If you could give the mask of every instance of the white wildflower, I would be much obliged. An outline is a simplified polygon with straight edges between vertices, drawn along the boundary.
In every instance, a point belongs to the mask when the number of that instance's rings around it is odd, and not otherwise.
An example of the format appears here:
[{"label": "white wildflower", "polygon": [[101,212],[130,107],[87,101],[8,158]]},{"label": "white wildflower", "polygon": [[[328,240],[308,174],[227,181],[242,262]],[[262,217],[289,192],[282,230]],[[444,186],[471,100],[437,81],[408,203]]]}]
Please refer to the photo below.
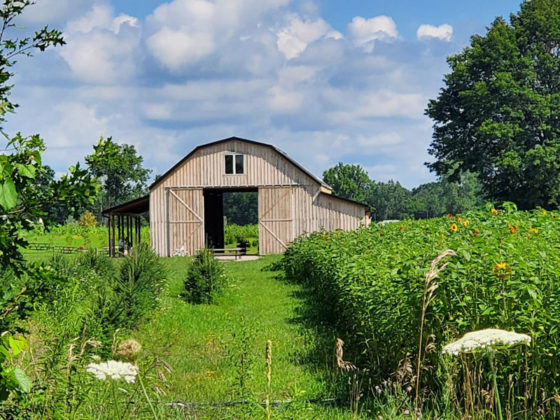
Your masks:
[{"label": "white wildflower", "polygon": [[106,362],[96,363],[90,363],[87,368],[87,372],[92,373],[97,378],[101,380],[108,378],[115,380],[123,379],[128,383],[134,383],[138,372],[138,367],[130,363],[111,360]]},{"label": "white wildflower", "polygon": [[492,348],[495,346],[504,346],[509,347],[518,344],[528,344],[532,341],[529,335],[512,332],[499,329],[490,329],[492,328],[466,333],[464,336],[457,340],[448,344],[443,348],[442,353],[446,354],[457,355],[461,353],[469,353],[479,349]]}]

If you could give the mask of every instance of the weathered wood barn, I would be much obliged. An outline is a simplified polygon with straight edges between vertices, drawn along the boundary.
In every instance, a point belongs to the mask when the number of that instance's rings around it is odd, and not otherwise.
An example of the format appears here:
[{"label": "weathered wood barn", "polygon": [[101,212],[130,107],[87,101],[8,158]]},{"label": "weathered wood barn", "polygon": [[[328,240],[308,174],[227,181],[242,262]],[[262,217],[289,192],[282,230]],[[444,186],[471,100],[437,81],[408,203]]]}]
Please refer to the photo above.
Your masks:
[{"label": "weathered wood barn", "polygon": [[228,192],[258,192],[259,255],[282,253],[291,241],[305,233],[321,230],[350,230],[369,223],[369,214],[366,205],[334,196],[330,187],[272,145],[254,141],[233,137],[198,146],[150,186],[149,203],[150,215],[151,245],[159,256],[171,256],[178,250],[183,249],[190,255],[209,245],[215,248],[223,248],[224,232],[223,207],[223,193]]}]

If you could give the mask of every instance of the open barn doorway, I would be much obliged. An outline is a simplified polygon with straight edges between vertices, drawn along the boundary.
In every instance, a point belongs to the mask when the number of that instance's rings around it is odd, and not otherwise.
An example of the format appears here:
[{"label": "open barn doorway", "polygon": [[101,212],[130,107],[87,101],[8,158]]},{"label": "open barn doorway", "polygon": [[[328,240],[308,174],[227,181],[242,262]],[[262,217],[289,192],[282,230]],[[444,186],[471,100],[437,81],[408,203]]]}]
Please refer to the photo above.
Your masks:
[{"label": "open barn doorway", "polygon": [[258,254],[259,229],[258,224],[258,190],[253,188],[249,189],[204,189],[204,208],[205,241],[207,247],[215,249],[244,248],[247,254]]}]

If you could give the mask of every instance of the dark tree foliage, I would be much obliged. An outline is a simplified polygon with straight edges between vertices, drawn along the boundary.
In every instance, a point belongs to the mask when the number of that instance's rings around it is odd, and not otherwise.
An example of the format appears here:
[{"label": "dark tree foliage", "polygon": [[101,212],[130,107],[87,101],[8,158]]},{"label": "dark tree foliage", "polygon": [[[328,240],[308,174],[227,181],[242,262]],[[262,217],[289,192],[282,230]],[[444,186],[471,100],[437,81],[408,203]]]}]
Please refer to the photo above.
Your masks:
[{"label": "dark tree foliage", "polygon": [[99,218],[102,210],[138,198],[147,193],[147,183],[151,170],[142,167],[143,158],[137,152],[134,146],[125,144],[121,145],[114,142],[111,137],[104,139],[102,136],[95,146],[92,154],[85,157],[90,173],[100,181],[102,188],[100,196],[93,210]]},{"label": "dark tree foliage", "polygon": [[445,84],[437,99],[429,101],[426,113],[435,121],[433,139],[429,152],[437,160],[426,165],[438,174],[457,181],[463,172],[472,172],[476,174],[487,196],[494,201],[512,201],[525,210],[536,206],[557,207],[560,203],[560,0],[532,0],[522,3],[520,13],[511,16],[510,23],[499,17],[495,20],[484,36],[474,35],[468,48],[448,59],[451,71],[444,79]]},{"label": "dark tree foliage", "polygon": [[377,221],[397,219],[402,219],[411,217],[410,210],[410,202],[412,195],[410,191],[402,186],[398,181],[389,180],[385,183],[381,182],[375,183],[370,199],[368,201],[371,205],[373,210],[372,214],[372,218]]},{"label": "dark tree foliage", "polygon": [[341,197],[357,201],[363,203],[367,203],[371,195],[373,184],[365,170],[361,166],[357,165],[344,164],[340,162],[337,165],[323,172],[323,179],[328,185],[332,187],[335,194]]},{"label": "dark tree foliage", "polygon": [[378,221],[411,218],[428,218],[437,217],[450,213],[458,213],[477,208],[483,204],[481,188],[475,176],[469,173],[462,176],[458,182],[451,182],[446,178],[442,177],[439,181],[420,185],[411,191],[402,186],[398,181],[378,182],[371,180],[366,172],[359,165],[347,165],[340,163],[324,172],[324,180],[333,187],[334,194],[347,198],[357,200],[369,205],[372,211],[372,219]]},{"label": "dark tree foliage", "polygon": [[480,185],[473,174],[468,174],[463,176],[460,182],[450,182],[444,178],[437,182],[423,184],[412,190],[412,196],[410,204],[410,211],[414,218],[427,218],[438,217],[448,213],[455,214],[460,213],[480,207],[484,204]]},{"label": "dark tree foliage", "polygon": [[223,210],[228,224],[246,225],[251,224],[258,224],[258,192],[231,192],[229,193],[224,193],[223,198]]},{"label": "dark tree foliage", "polygon": [[[42,209],[46,216],[47,221],[57,224],[63,224],[67,220],[69,216],[78,217],[77,209],[67,205],[67,203],[56,201],[44,201],[42,204]],[[55,172],[49,165],[44,165],[41,170],[37,172],[34,182],[34,184],[38,192],[48,197],[53,195],[55,187],[57,182],[55,178]]]}]

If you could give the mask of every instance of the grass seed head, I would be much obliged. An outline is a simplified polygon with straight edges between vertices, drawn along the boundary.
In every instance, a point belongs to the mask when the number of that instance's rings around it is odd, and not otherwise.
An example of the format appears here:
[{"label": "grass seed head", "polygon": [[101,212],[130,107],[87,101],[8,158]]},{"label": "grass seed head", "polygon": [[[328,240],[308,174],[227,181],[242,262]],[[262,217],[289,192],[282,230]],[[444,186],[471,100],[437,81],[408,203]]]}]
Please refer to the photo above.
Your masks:
[{"label": "grass seed head", "polygon": [[130,338],[120,343],[116,352],[116,355],[126,360],[135,360],[142,349],[142,347],[140,343],[134,339]]}]

